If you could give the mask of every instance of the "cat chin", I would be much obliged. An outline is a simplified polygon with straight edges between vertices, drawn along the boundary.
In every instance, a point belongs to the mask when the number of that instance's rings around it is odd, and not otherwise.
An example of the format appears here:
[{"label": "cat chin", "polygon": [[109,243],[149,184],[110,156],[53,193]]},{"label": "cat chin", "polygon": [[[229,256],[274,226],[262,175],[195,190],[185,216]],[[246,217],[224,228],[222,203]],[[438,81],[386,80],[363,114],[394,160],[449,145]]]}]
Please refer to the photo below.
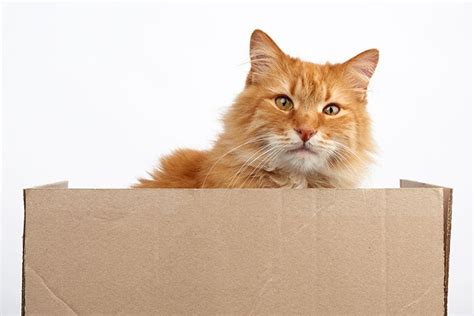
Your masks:
[{"label": "cat chin", "polygon": [[308,175],[316,172],[320,172],[327,168],[327,160],[323,155],[311,152],[289,152],[281,156],[278,162],[278,168],[285,170],[291,173],[294,173],[302,175]]}]

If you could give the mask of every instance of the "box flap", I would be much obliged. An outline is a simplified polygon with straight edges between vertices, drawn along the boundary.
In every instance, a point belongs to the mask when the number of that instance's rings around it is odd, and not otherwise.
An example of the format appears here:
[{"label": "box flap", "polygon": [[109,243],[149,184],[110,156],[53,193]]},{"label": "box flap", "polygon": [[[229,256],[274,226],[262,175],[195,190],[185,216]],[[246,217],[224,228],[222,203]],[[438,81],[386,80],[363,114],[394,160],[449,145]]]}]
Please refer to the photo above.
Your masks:
[{"label": "box flap", "polygon": [[445,315],[447,315],[448,291],[449,269],[450,243],[451,233],[452,211],[452,195],[453,191],[452,188],[449,188],[436,185],[413,181],[409,180],[401,179],[400,182],[400,187],[403,188],[409,187],[416,188],[443,188],[443,201],[444,223],[444,245],[445,257],[444,255],[445,263],[445,280],[444,284],[445,294]]},{"label": "box flap", "polygon": [[28,188],[25,190],[32,189],[46,189],[50,188],[53,189],[64,188],[68,188],[69,181],[60,181],[52,183],[43,185],[31,187],[32,188]]}]

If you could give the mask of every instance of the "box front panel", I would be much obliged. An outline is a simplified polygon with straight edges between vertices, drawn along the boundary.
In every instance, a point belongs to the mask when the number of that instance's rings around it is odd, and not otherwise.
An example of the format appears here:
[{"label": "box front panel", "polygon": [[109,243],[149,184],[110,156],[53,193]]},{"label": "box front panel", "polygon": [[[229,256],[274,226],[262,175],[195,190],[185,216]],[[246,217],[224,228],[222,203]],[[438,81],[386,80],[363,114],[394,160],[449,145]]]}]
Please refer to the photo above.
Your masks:
[{"label": "box front panel", "polygon": [[442,197],[440,189],[344,190],[72,190],[36,190],[26,191],[25,274],[26,313],[62,311],[66,313],[196,313],[206,314],[229,313],[326,313],[362,314],[427,313],[443,312],[443,290],[444,274]]}]

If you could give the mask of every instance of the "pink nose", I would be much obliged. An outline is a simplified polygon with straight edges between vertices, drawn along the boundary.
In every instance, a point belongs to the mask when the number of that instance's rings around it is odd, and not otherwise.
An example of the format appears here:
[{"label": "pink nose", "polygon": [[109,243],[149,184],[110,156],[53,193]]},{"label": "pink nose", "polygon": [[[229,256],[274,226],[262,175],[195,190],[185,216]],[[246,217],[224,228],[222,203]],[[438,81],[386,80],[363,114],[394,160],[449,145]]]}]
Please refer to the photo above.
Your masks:
[{"label": "pink nose", "polygon": [[302,128],[297,128],[293,129],[295,130],[303,141],[304,142],[308,141],[316,132],[314,129]]}]

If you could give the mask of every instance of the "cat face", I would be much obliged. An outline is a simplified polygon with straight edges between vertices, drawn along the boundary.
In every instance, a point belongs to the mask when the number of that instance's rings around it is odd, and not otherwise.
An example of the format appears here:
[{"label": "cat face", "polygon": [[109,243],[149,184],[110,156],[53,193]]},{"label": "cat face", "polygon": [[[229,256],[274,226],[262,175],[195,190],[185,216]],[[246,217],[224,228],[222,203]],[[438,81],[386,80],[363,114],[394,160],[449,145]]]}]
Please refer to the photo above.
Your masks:
[{"label": "cat face", "polygon": [[251,66],[244,90],[237,100],[227,119],[232,128],[239,130],[245,140],[257,140],[253,150],[258,152],[266,168],[280,168],[292,173],[307,174],[317,172],[329,175],[337,171],[350,170],[368,161],[372,146],[369,117],[366,111],[366,88],[378,62],[378,51],[374,49],[366,51],[341,64],[316,64],[299,60],[283,53],[268,35],[257,29],[252,35],[250,48]]}]

